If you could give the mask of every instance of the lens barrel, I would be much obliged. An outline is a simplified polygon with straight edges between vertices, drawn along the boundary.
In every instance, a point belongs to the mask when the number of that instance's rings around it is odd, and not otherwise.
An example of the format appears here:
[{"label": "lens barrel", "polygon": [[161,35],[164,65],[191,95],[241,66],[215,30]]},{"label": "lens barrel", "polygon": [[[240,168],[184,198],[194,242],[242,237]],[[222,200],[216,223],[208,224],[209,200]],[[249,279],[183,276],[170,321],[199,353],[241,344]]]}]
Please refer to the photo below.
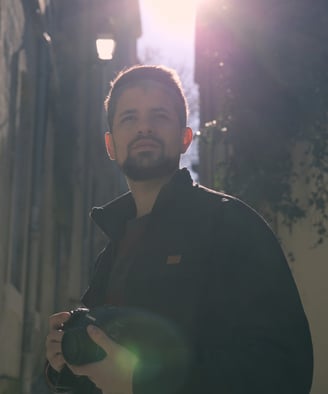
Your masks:
[{"label": "lens barrel", "polygon": [[62,351],[64,358],[69,364],[74,365],[82,365],[94,362],[100,361],[106,357],[106,352],[95,343],[91,339],[88,334],[85,328],[75,328],[77,329],[72,329],[64,333],[62,341]]}]

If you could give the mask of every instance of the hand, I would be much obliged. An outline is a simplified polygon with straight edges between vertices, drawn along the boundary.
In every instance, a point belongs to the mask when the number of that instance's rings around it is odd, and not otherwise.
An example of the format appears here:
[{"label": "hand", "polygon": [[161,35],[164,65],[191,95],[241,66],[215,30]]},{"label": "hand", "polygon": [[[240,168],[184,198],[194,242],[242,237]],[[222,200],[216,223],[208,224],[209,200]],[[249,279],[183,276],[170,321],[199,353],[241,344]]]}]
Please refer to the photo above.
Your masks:
[{"label": "hand", "polygon": [[62,338],[64,333],[61,329],[63,323],[67,321],[71,316],[69,312],[61,312],[50,316],[49,321],[49,333],[46,339],[46,356],[52,368],[59,372],[61,371],[65,364],[65,361],[62,354],[61,345]]},{"label": "hand", "polygon": [[86,376],[101,390],[103,394],[132,394],[132,381],[134,368],[137,362],[136,356],[126,349],[110,339],[102,330],[95,326],[90,325],[86,328],[91,339],[102,348],[103,348],[107,355],[104,359],[98,362],[88,364],[81,366],[76,366],[68,365],[74,374]]}]

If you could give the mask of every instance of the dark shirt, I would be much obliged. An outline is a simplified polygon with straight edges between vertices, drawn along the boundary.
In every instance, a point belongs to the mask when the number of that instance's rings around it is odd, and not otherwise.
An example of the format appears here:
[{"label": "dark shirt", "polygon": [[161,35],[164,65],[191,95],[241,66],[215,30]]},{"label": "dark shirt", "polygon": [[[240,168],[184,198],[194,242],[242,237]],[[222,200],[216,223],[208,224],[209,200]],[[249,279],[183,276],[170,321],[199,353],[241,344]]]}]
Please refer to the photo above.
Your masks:
[{"label": "dark shirt", "polygon": [[139,242],[142,238],[145,232],[147,224],[149,220],[149,215],[146,215],[139,218],[133,219],[127,222],[125,233],[119,242],[117,251],[110,274],[108,284],[107,297],[106,295],[107,304],[115,306],[125,306],[125,294],[126,280],[132,264],[133,264],[134,258]]}]

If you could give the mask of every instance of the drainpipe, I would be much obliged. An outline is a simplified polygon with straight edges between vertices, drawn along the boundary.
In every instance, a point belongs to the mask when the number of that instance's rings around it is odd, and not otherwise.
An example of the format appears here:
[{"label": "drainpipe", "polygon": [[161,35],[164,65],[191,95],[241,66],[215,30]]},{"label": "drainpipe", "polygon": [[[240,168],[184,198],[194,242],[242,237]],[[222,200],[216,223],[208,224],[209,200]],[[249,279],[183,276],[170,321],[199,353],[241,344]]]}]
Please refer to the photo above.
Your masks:
[{"label": "drainpipe", "polygon": [[40,217],[43,176],[42,172],[44,157],[43,153],[45,140],[47,121],[47,101],[49,70],[48,54],[49,50],[45,41],[41,41],[39,47],[38,78],[37,84],[36,101],[35,126],[33,146],[33,161],[32,184],[31,207],[29,230],[29,248],[26,268],[23,327],[22,344],[21,369],[21,394],[31,394],[31,390],[33,381],[33,375],[35,351],[35,327],[36,301],[38,285],[37,283],[40,254]]}]

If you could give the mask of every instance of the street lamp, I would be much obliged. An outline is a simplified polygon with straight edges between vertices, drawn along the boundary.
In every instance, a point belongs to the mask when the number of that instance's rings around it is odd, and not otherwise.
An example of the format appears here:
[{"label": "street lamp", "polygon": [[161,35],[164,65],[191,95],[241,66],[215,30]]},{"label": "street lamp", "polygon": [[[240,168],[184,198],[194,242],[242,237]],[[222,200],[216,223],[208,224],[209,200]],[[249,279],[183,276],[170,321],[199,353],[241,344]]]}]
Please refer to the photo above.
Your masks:
[{"label": "street lamp", "polygon": [[116,44],[114,39],[110,36],[98,36],[98,40],[97,38],[96,43],[97,48],[98,58],[102,60],[112,60],[115,49]]}]

